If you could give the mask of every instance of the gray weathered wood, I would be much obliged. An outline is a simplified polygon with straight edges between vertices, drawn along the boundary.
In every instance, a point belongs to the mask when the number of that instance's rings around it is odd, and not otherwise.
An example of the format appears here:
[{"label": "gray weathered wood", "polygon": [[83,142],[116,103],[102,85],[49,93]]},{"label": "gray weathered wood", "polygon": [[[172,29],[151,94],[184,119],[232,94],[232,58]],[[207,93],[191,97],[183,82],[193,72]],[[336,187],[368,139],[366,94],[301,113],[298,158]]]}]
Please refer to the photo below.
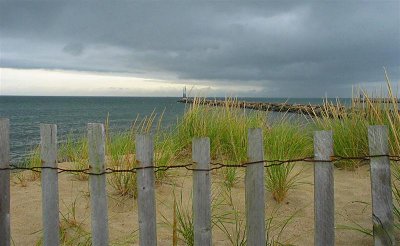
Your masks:
[{"label": "gray weathered wood", "polygon": [[[205,246],[212,245],[211,211],[211,175],[210,171],[193,171],[193,211],[194,233],[194,245]],[[197,169],[210,169],[210,142],[209,138],[194,138],[192,144],[192,157],[195,164],[194,167]]]},{"label": "gray weathered wood", "polygon": [[[156,226],[156,214],[155,191],[155,179],[154,170],[150,167],[145,169],[141,169],[137,171],[138,204],[139,233],[139,242],[141,246],[153,246],[157,245]],[[136,135],[136,158],[140,167],[153,166],[153,139],[148,135]]]},{"label": "gray weathered wood", "polygon": [[[90,192],[91,202],[92,244],[98,246],[108,245],[108,213],[107,204],[106,183],[106,179],[105,175],[90,175]],[[103,124],[95,123],[89,123],[88,127],[89,160],[90,172],[99,174],[105,172],[105,133]]]},{"label": "gray weathered wood", "polygon": [[249,129],[248,134],[248,157],[249,161],[261,161],[260,163],[248,165],[246,168],[245,181],[245,193],[246,217],[247,245],[257,246],[261,245],[266,246],[265,219],[265,183],[264,162],[261,162],[264,158],[263,136],[262,131],[259,127],[254,129]]},{"label": "gray weathered wood", "polygon": [[[334,216],[334,187],[333,166],[332,162],[316,162],[314,165],[314,200],[315,232],[314,237],[316,246],[331,246],[335,245]],[[329,161],[333,155],[333,144],[332,131],[316,131],[314,134],[314,156],[315,160]]]},{"label": "gray weathered wood", "polygon": [[[42,169],[42,193],[42,207],[43,229],[43,245],[48,246],[59,245],[59,203],[58,180],[58,174],[57,170],[49,169]],[[41,148],[41,158],[43,167],[57,168],[57,126],[49,124],[40,124]]]},{"label": "gray weathered wood", "polygon": [[[384,156],[380,157],[373,157],[370,162],[371,168],[371,181],[373,229],[374,239],[374,245],[395,245],[395,241],[393,227],[393,205],[392,196],[391,179],[390,162],[388,156]],[[388,130],[386,126],[369,126],[368,130],[369,150],[371,155],[389,155],[388,138]]]},{"label": "gray weathered wood", "polygon": [[[10,246],[10,170],[4,170],[0,172],[0,246]],[[9,134],[9,120],[4,118],[0,118],[0,168],[9,168],[9,155],[10,151]]]}]

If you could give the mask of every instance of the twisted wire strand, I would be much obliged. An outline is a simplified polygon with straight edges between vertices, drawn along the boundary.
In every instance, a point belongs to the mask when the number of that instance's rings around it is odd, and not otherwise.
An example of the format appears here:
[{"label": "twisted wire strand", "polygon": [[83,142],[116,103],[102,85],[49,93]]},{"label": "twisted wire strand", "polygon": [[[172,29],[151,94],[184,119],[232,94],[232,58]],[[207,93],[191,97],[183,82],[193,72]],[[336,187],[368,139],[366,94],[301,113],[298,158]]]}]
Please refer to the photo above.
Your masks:
[{"label": "twisted wire strand", "polygon": [[39,173],[46,169],[55,170],[59,173],[69,172],[70,173],[81,173],[89,175],[100,175],[118,173],[136,173],[141,170],[152,169],[156,172],[167,171],[175,169],[185,169],[189,171],[211,171],[226,168],[244,168],[248,166],[263,163],[265,168],[280,166],[287,164],[302,162],[311,163],[331,163],[349,160],[364,161],[368,161],[374,158],[386,157],[393,162],[400,162],[400,156],[388,155],[371,155],[355,157],[341,156],[336,155],[327,160],[319,160],[312,157],[306,157],[293,159],[283,160],[276,159],[272,160],[267,160],[253,161],[241,163],[234,163],[210,162],[210,168],[204,169],[196,168],[195,162],[180,165],[162,166],[153,165],[141,167],[143,166],[134,167],[129,169],[106,168],[103,172],[91,172],[89,168],[83,169],[68,169],[57,167],[38,166],[30,167],[22,167],[12,164],[4,168],[0,168],[0,171],[22,171],[27,170]]}]

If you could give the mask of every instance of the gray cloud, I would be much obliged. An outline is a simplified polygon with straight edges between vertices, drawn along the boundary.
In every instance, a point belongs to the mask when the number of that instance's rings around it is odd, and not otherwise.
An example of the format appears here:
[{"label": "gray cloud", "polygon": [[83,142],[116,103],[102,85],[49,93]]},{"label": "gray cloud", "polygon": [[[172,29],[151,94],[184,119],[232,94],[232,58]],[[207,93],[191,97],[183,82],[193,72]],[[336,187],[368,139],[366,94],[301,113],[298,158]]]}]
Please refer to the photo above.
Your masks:
[{"label": "gray cloud", "polygon": [[41,68],[140,74],[144,76],[161,78],[170,77],[211,85],[215,84],[233,86],[237,84],[245,84],[265,87],[264,94],[270,96],[322,96],[325,91],[331,91],[338,95],[349,94],[351,85],[357,83],[383,81],[382,66],[386,66],[393,80],[397,81],[400,77],[400,1],[284,1],[243,3],[222,1],[218,2],[192,2],[180,1],[158,2],[129,2],[125,1],[105,2],[77,1],[69,2],[28,2],[10,1],[0,3],[0,28],[1,54],[0,67]]},{"label": "gray cloud", "polygon": [[71,55],[76,56],[82,55],[84,48],[84,46],[80,43],[70,43],[65,46],[64,45],[63,51]]}]

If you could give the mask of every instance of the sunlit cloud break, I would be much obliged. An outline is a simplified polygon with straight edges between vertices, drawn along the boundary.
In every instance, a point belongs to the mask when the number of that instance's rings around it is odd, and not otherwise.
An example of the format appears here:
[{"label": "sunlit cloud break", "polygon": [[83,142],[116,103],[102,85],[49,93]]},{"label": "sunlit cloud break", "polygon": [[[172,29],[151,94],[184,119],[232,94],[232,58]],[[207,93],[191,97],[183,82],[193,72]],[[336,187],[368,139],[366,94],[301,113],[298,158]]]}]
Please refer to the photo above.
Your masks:
[{"label": "sunlit cloud break", "polygon": [[256,92],[261,91],[262,87],[252,86],[239,86],[233,89],[228,89],[222,86],[214,86],[196,85],[196,81],[188,81],[185,83],[179,83],[172,81],[135,77],[127,75],[115,75],[108,73],[92,73],[73,71],[30,69],[22,69],[0,68],[1,77],[0,90],[0,95],[29,95],[36,96],[40,95],[49,96],[62,96],[67,95],[84,96],[167,96],[178,97],[182,95],[182,88],[187,87],[189,93],[193,96],[215,96],[219,95],[228,96],[233,96],[240,93],[249,94]]}]

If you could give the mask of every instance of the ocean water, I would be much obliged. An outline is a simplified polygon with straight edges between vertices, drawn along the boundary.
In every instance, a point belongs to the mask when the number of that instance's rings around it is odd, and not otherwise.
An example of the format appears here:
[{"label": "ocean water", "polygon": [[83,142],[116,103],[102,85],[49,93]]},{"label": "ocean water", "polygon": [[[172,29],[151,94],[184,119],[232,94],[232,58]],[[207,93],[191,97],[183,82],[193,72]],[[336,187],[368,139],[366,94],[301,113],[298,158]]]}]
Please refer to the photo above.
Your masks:
[{"label": "ocean water", "polygon": [[154,112],[159,115],[165,110],[163,118],[164,127],[176,122],[178,116],[184,112],[185,106],[184,104],[177,103],[178,98],[133,98],[101,97],[32,97],[0,96],[0,117],[10,118],[11,159],[13,163],[20,161],[26,153],[39,143],[40,139],[40,134],[39,127],[40,123],[48,123],[57,124],[59,142],[64,141],[69,134],[76,135],[83,135],[86,131],[87,123],[104,123],[109,114],[110,131],[113,132],[123,131],[129,129],[131,125],[138,115],[141,118]]},{"label": "ocean water", "polygon": [[[39,123],[50,123],[57,124],[58,128],[58,141],[63,143],[69,134],[75,135],[83,135],[86,131],[87,123],[104,123],[109,114],[110,130],[113,133],[129,129],[136,117],[142,118],[149,115],[153,112],[159,115],[164,112],[162,122],[164,127],[170,127],[174,125],[179,117],[183,115],[186,105],[176,102],[180,98],[164,97],[54,97],[5,96],[4,96],[0,96],[0,117],[5,117],[10,119],[11,159],[12,163],[16,163],[20,161],[25,157],[26,153],[39,143],[40,139]],[[240,100],[252,101],[275,102],[290,102],[288,103],[317,104],[322,103],[322,99],[308,98],[287,99],[285,98],[240,98]]]}]

